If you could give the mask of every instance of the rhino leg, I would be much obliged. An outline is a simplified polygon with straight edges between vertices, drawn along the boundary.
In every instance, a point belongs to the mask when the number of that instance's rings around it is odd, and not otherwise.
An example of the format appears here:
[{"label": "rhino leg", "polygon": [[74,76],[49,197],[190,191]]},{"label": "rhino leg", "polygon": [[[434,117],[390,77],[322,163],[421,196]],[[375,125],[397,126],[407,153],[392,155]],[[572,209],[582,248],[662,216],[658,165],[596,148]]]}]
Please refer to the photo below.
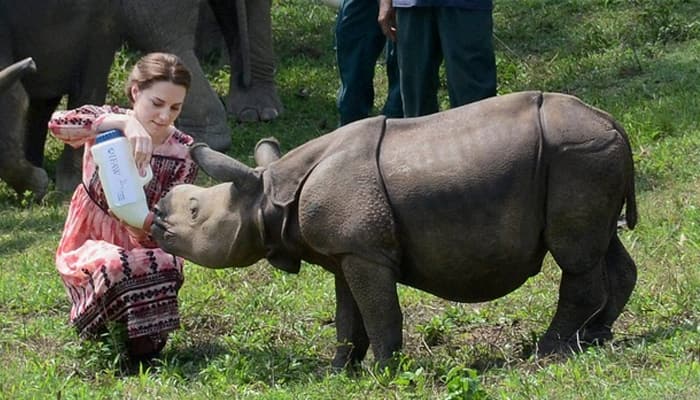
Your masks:
[{"label": "rhino leg", "polygon": [[637,278],[637,269],[634,262],[622,244],[619,238],[616,234],[612,239],[605,258],[606,274],[609,296],[606,304],[603,310],[587,326],[582,336],[582,340],[587,343],[601,343],[612,338],[611,327],[622,311],[628,300],[634,288]]},{"label": "rhino leg", "polygon": [[336,307],[336,325],[338,346],[336,350],[336,354],[332,363],[333,368],[339,370],[359,364],[365,357],[369,344],[369,339],[363,322],[361,313],[349,287],[340,270],[335,277]]},{"label": "rhino leg", "polygon": [[583,268],[584,272],[577,273],[565,270],[563,271],[560,285],[559,300],[556,312],[550,325],[538,344],[538,354],[542,356],[554,353],[561,353],[565,354],[579,349],[582,341],[581,336],[584,328],[602,312],[607,300],[607,288],[604,284],[603,261],[599,260],[594,266]]},{"label": "rhino leg", "polygon": [[[366,260],[354,255],[345,256],[341,264],[343,275],[361,315],[376,361],[382,366],[387,365],[396,351],[400,350],[402,346],[402,315],[399,304],[396,284],[397,282],[393,267]],[[353,324],[343,322],[337,326],[338,338],[352,338],[353,328],[362,322],[357,321]],[[334,360],[334,365],[341,362],[344,357],[339,347]],[[352,315],[352,319],[357,319],[357,312],[348,313],[346,309],[343,315]],[[359,350],[356,355],[360,354]]]},{"label": "rhino leg", "polygon": [[[600,341],[611,337],[610,328],[627,301],[636,279],[634,264],[616,236],[617,220],[633,178],[629,148],[623,134],[614,130],[598,131],[576,131],[577,127],[568,127],[556,118],[561,114],[543,112],[549,136],[563,142],[561,149],[551,154],[547,187],[544,239],[547,247],[562,270],[558,307],[550,326],[539,343],[538,352],[542,354],[578,350],[589,344],[587,340]],[[605,126],[611,125],[609,120],[599,120]],[[576,139],[577,136],[593,138],[589,140]]]}]

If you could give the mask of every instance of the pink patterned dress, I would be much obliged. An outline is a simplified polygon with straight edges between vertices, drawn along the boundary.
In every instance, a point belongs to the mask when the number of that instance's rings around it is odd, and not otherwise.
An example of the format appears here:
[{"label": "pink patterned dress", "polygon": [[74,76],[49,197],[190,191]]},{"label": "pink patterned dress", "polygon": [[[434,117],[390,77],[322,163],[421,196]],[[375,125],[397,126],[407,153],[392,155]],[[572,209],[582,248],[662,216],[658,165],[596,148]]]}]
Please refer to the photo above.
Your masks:
[{"label": "pink patterned dress", "polygon": [[[56,254],[56,265],[72,303],[70,320],[82,337],[93,337],[104,330],[106,322],[114,321],[125,323],[129,338],[133,338],[172,331],[179,327],[177,293],[183,282],[183,259],[164,252],[149,238],[141,242],[131,235],[122,223],[109,214],[106,199],[100,183],[90,149],[98,132],[94,129],[107,113],[126,114],[132,111],[113,106],[84,106],[74,110],[55,113],[48,125],[54,136],[73,147],[85,146],[83,159],[82,180],[73,194],[63,232]],[[164,143],[154,148],[151,163],[154,177],[144,189],[150,209],[176,184],[191,183],[195,180],[198,168],[188,154],[193,138],[175,129]]]}]

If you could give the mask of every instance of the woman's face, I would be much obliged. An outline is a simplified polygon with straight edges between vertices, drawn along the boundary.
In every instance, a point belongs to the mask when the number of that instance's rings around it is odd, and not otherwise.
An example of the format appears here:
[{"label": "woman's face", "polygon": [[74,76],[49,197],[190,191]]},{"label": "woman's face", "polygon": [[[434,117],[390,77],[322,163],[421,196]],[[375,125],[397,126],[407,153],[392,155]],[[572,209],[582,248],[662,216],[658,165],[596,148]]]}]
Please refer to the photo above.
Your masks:
[{"label": "woman's face", "polygon": [[132,86],[131,91],[134,101],[133,106],[133,110],[137,119],[154,138],[165,139],[170,132],[169,127],[174,123],[175,119],[179,116],[187,91],[185,87],[168,81],[159,81],[154,83],[147,89],[141,90],[135,85]]}]

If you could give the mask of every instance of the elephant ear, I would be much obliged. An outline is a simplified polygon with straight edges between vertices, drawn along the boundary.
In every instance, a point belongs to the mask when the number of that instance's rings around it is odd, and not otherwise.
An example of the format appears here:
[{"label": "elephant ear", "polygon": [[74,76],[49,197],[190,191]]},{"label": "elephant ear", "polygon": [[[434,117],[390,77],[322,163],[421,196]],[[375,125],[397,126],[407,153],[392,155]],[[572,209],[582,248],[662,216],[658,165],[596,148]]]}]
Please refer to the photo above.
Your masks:
[{"label": "elephant ear", "polygon": [[253,169],[229,156],[212,149],[205,143],[198,142],[192,145],[190,149],[190,154],[193,159],[206,174],[215,179],[222,182],[232,182],[241,190],[253,189],[261,184],[261,179],[260,174]]}]

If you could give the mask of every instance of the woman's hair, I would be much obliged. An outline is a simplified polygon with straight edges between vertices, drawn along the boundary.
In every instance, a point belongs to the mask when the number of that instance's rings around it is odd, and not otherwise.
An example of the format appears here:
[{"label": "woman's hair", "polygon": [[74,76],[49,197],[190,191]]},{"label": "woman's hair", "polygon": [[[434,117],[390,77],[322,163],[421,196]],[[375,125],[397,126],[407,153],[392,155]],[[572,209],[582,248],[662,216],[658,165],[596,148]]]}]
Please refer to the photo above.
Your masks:
[{"label": "woman's hair", "polygon": [[191,77],[190,72],[178,56],[168,53],[155,52],[147,54],[140,59],[133,68],[126,83],[125,88],[126,94],[132,104],[134,100],[131,93],[131,87],[135,85],[142,91],[147,89],[152,86],[155,82],[162,81],[171,82],[176,85],[182,86],[189,90],[191,82]]}]

